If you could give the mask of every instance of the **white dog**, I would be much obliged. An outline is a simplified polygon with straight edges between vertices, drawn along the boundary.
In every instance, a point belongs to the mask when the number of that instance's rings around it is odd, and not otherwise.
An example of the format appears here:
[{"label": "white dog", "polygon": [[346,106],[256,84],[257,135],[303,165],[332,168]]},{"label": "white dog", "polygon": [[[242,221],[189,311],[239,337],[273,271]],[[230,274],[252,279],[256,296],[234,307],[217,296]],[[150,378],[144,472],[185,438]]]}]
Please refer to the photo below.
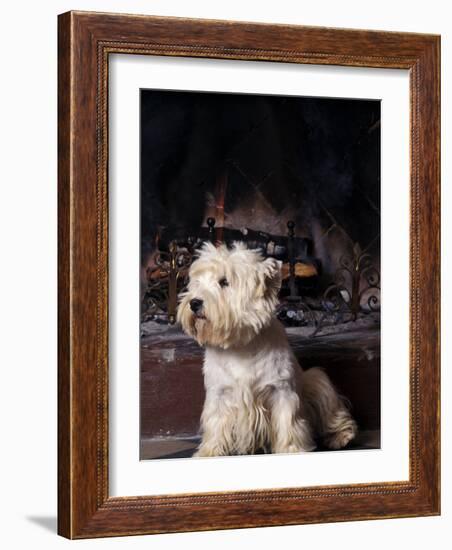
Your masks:
[{"label": "white dog", "polygon": [[206,394],[201,420],[202,441],[195,456],[212,456],[252,454],[261,449],[277,453],[310,451],[315,448],[314,437],[320,437],[326,446],[332,449],[342,448],[356,436],[357,427],[347,408],[325,373],[317,367],[302,372],[289,345],[284,328],[274,315],[281,283],[281,263],[272,258],[264,259],[258,250],[250,250],[242,243],[235,243],[231,251],[224,245],[217,248],[206,242],[190,269],[188,290],[182,294],[178,312],[178,319],[184,330],[206,349],[203,369]]}]

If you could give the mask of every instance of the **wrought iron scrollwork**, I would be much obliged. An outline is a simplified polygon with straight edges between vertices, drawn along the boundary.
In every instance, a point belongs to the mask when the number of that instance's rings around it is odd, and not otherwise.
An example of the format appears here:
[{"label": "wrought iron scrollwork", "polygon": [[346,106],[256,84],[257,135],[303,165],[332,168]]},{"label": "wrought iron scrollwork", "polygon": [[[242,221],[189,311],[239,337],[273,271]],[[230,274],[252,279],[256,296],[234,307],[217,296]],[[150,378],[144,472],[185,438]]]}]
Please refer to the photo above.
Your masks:
[{"label": "wrought iron scrollwork", "polygon": [[193,252],[189,249],[179,249],[176,241],[171,241],[168,252],[164,251],[158,252],[154,258],[155,267],[147,269],[147,287],[143,301],[147,314],[153,314],[159,309],[166,312],[169,324],[174,324],[176,319],[177,301],[177,295],[187,283],[188,275],[188,270],[191,264],[193,257]]},{"label": "wrought iron scrollwork", "polygon": [[[278,318],[286,325],[313,327],[312,337],[326,326],[356,320],[360,314],[368,314],[380,311],[380,274],[370,254],[362,251],[358,242],[354,245],[352,254],[342,256],[332,282],[324,291],[320,298],[308,299],[300,292],[296,274],[297,256],[295,232],[295,223],[290,220],[287,224],[287,251],[288,275],[285,285],[285,294],[277,311]],[[175,324],[178,295],[188,283],[188,273],[197,248],[204,241],[189,236],[183,245],[174,240],[170,242],[167,251],[158,251],[153,260],[154,266],[147,269],[147,284],[142,303],[143,318],[159,317],[171,324]],[[204,239],[215,243],[215,219],[210,217],[207,221],[208,230]]]},{"label": "wrought iron scrollwork", "polygon": [[373,263],[372,257],[367,253],[363,253],[357,242],[353,249],[353,256],[342,256],[339,262],[339,267],[336,271],[333,284],[326,289],[323,295],[322,304],[325,311],[332,314],[345,313],[350,313],[354,321],[360,312],[365,313],[380,311],[380,273]]}]

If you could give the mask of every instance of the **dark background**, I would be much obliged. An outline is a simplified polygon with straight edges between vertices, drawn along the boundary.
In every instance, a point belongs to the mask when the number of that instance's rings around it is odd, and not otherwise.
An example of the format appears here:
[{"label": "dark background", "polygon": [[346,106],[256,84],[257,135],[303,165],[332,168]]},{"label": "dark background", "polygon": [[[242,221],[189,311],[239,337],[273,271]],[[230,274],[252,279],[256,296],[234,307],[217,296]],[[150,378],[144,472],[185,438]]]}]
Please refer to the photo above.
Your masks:
[{"label": "dark background", "polygon": [[[227,184],[224,200],[226,217],[225,226],[234,227],[243,226],[284,235],[288,218],[296,221],[296,234],[313,239],[316,256],[323,260],[324,267],[332,272],[335,268],[333,248],[343,253],[349,251],[351,243],[359,242],[362,249],[368,247],[379,261],[380,199],[380,101],[340,99],[141,90],[141,107],[142,259],[144,264],[154,249],[158,228],[164,227],[172,233],[191,233],[204,224],[208,213],[209,195],[215,202],[219,178],[226,170]],[[332,243],[325,243],[321,238],[333,228]]]}]

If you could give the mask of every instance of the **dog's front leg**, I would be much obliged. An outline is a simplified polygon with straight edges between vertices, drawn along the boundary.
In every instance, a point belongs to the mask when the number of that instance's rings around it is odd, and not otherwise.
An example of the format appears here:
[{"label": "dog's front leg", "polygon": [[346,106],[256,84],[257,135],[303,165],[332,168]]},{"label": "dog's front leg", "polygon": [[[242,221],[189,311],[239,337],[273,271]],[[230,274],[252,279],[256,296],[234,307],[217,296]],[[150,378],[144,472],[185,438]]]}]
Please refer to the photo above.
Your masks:
[{"label": "dog's front leg", "polygon": [[292,388],[289,382],[284,382],[275,388],[270,398],[271,416],[271,445],[273,453],[289,453],[309,451],[313,450],[315,446],[311,433],[309,425],[306,420],[302,419],[299,414],[300,404],[299,398],[297,394]]},{"label": "dog's front leg", "polygon": [[201,417],[201,424],[202,440],[200,446],[193,456],[196,457],[207,457],[231,455],[234,454],[233,436],[234,417],[230,408],[222,400],[220,395],[207,395]]}]

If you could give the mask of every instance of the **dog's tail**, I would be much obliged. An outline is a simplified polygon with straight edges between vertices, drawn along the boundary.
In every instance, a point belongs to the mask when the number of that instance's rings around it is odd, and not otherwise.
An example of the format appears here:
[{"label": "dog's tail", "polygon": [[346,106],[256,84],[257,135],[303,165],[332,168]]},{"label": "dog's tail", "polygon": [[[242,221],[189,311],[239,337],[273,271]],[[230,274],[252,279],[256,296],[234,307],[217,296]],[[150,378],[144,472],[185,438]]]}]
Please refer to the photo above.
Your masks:
[{"label": "dog's tail", "polygon": [[301,381],[302,407],[303,416],[309,420],[316,433],[327,447],[334,449],[344,448],[357,434],[357,425],[350,413],[347,401],[340,395],[323,369],[316,367],[303,372]]}]

